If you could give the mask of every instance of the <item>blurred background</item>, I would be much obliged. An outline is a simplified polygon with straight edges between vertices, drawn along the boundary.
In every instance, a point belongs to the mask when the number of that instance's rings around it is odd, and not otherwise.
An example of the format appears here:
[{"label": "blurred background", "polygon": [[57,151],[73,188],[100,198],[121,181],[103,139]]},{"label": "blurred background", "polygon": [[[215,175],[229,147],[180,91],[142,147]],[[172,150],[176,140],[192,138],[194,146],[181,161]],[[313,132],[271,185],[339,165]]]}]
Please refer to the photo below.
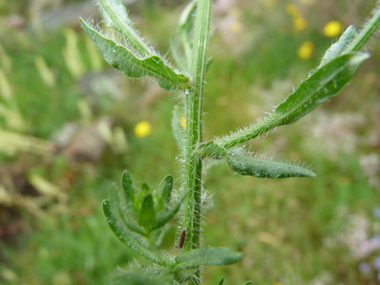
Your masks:
[{"label": "blurred background", "polygon": [[[0,0],[0,284],[49,284],[58,285],[81,284],[106,284],[118,267],[128,268],[128,262],[144,261],[120,243],[109,229],[102,214],[100,205],[110,181],[119,181],[122,170],[129,169],[137,185],[146,182],[154,189],[165,175],[170,173],[179,178],[178,150],[171,132],[171,116],[173,108],[178,102],[176,95],[165,92],[150,80],[130,80],[107,65],[94,45],[80,28],[78,17],[100,19],[92,0]],[[228,247],[245,253],[242,261],[235,265],[224,267],[207,267],[204,284],[216,284],[225,275],[227,284],[240,284],[250,279],[257,284],[285,285],[289,284],[334,285],[380,284],[380,44],[373,40],[369,45],[372,57],[363,64],[350,84],[339,95],[293,125],[280,128],[253,141],[250,150],[293,161],[303,161],[318,174],[316,179],[297,179],[273,180],[238,176],[222,164],[209,169],[205,186],[212,196],[212,206],[205,215],[204,245]],[[280,102],[307,76],[307,72],[317,66],[326,48],[351,24],[360,26],[367,17],[375,4],[375,0],[256,0],[214,0],[211,41],[209,55],[215,58],[207,76],[207,90],[204,105],[204,139],[210,139],[254,122]],[[170,38],[175,37],[178,17],[188,0],[124,0],[137,27],[146,40],[160,52],[170,58]],[[172,230],[162,248],[171,250],[174,246],[176,232]]]}]

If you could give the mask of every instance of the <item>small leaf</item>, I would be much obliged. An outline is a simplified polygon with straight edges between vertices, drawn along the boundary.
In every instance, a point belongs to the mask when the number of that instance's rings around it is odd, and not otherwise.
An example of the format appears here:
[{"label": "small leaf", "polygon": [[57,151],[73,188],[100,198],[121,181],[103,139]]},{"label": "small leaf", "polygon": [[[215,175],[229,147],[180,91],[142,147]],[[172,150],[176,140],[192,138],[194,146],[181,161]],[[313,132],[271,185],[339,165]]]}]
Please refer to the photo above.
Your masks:
[{"label": "small leaf", "polygon": [[149,187],[146,183],[142,183],[141,191],[144,193],[150,192],[150,188]]},{"label": "small leaf", "polygon": [[134,197],[134,190],[133,185],[132,178],[129,172],[127,171],[123,171],[122,176],[121,182],[127,204],[131,204],[130,203],[133,205]]},{"label": "small leaf", "polygon": [[165,225],[166,224],[173,218],[180,208],[183,201],[186,197],[186,195],[184,195],[180,201],[176,203],[173,207],[168,210],[163,210],[157,213],[156,218],[154,225],[150,228],[151,231],[155,230]]},{"label": "small leaf", "polygon": [[167,224],[162,229],[153,232],[155,235],[155,241],[154,243],[155,249],[158,249],[161,245],[164,239],[167,235],[174,227],[173,225]]},{"label": "small leaf", "polygon": [[219,281],[218,285],[224,285],[224,277]]},{"label": "small leaf", "polygon": [[137,195],[135,195],[134,201],[134,205],[133,205],[136,212],[140,212],[141,210],[142,204],[146,194],[149,192],[149,188],[147,184],[143,183],[142,185],[142,189],[140,191]]},{"label": "small leaf", "polygon": [[206,75],[209,71],[209,70],[211,67],[214,61],[214,58],[212,57],[208,59],[206,63]]},{"label": "small leaf", "polygon": [[242,284],[243,285],[250,285],[254,284],[252,281],[248,281]]},{"label": "small leaf", "polygon": [[177,66],[182,70],[188,70],[186,60],[182,55],[181,47],[179,43],[179,41],[176,37],[172,36],[170,40],[170,50]]},{"label": "small leaf", "polygon": [[192,0],[186,7],[182,13],[179,20],[179,33],[180,39],[182,43],[185,59],[184,64],[186,69],[184,70],[189,71],[190,69],[192,57],[192,46],[193,40],[191,37],[191,33],[190,33],[194,25],[194,21],[195,19],[194,15],[197,8],[197,5],[198,1],[196,0]]},{"label": "small leaf", "polygon": [[139,215],[138,224],[143,227],[148,229],[152,227],[155,221],[156,213],[154,207],[153,199],[152,194],[149,193],[144,197],[141,209],[139,213]]},{"label": "small leaf", "polygon": [[159,85],[166,90],[191,88],[191,85],[188,77],[183,74],[177,72],[171,67],[166,64],[163,59],[155,55],[142,58],[140,56],[136,56],[133,52],[126,47],[115,42],[115,41],[100,33],[88,24],[87,22],[80,18],[81,25],[85,31],[98,48],[107,62],[116,69],[128,76],[134,78],[141,78],[145,76],[151,76],[157,79]]},{"label": "small leaf", "polygon": [[340,55],[341,55],[345,48],[354,40],[357,35],[356,28],[352,25],[350,26],[349,26],[336,43],[332,44],[325,53],[318,68],[322,67],[323,66]]},{"label": "small leaf", "polygon": [[220,248],[204,247],[204,248],[192,250],[182,254],[175,257],[175,260],[177,264],[176,268],[196,267],[202,265],[229,265],[237,262],[241,259],[243,254],[239,252],[234,251],[227,248]]},{"label": "small leaf", "polygon": [[185,33],[189,33],[193,27],[195,18],[194,16],[195,10],[196,12],[197,4],[198,0],[193,0],[186,6],[181,15],[179,21],[179,27],[181,31],[182,29]]},{"label": "small leaf", "polygon": [[141,235],[146,236],[146,234],[143,228],[138,225],[135,219],[139,216],[138,215],[131,204],[127,204],[124,198],[125,197],[120,197],[123,193],[124,192],[120,191],[116,184],[113,183],[110,190],[110,200],[113,208],[118,210],[120,214],[120,218],[129,229],[140,234]]},{"label": "small leaf", "polygon": [[248,156],[245,155],[238,151],[230,151],[227,157],[227,162],[230,168],[242,175],[248,175],[260,178],[277,178],[300,177],[314,177],[317,175],[309,170],[302,167],[281,162],[260,159]]},{"label": "small leaf", "polygon": [[182,152],[184,151],[185,135],[185,131],[180,122],[180,114],[177,106],[175,106],[173,112],[172,120],[171,123],[174,136],[177,142],[177,144],[179,148],[181,151]]},{"label": "small leaf", "polygon": [[173,176],[171,175],[167,175],[160,183],[157,189],[157,193],[162,200],[164,200],[165,204],[167,204],[170,202],[171,194],[173,187]]},{"label": "small leaf", "polygon": [[140,254],[151,261],[161,265],[166,265],[171,263],[165,258],[160,256],[156,256],[154,253],[149,250],[138,241],[132,235],[127,228],[121,226],[121,224],[117,222],[120,221],[120,213],[115,209],[111,210],[111,206],[109,200],[104,200],[102,204],[104,214],[108,224],[111,229],[120,241],[129,247],[136,252]]}]

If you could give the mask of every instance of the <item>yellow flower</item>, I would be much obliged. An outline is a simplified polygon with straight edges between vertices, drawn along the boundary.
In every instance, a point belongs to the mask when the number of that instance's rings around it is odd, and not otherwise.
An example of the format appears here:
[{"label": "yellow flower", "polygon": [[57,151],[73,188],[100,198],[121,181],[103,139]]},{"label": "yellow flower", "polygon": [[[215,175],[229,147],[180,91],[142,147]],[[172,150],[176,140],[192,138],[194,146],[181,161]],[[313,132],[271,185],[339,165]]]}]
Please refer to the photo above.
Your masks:
[{"label": "yellow flower", "polygon": [[282,283],[278,282],[277,282],[272,285],[282,285]]},{"label": "yellow flower", "polygon": [[183,128],[186,129],[186,118],[183,116],[181,116],[180,119],[180,123]]},{"label": "yellow flower", "polygon": [[135,127],[134,131],[136,136],[142,138],[148,136],[151,132],[151,126],[149,122],[147,121],[140,121]]},{"label": "yellow flower", "polygon": [[324,35],[328,37],[334,37],[340,34],[342,30],[342,26],[340,22],[336,21],[329,21],[325,26],[323,30]]},{"label": "yellow flower", "polygon": [[298,17],[293,19],[293,23],[295,28],[296,29],[300,31],[305,29],[307,24],[306,23],[305,19],[301,17]]},{"label": "yellow flower", "polygon": [[306,60],[310,58],[314,49],[314,44],[310,41],[304,41],[306,42],[302,43],[300,47],[299,47],[297,52],[299,57],[304,60]]},{"label": "yellow flower", "polygon": [[286,7],[286,12],[290,15],[294,17],[298,17],[302,14],[299,11],[298,6],[294,4],[288,4]]}]

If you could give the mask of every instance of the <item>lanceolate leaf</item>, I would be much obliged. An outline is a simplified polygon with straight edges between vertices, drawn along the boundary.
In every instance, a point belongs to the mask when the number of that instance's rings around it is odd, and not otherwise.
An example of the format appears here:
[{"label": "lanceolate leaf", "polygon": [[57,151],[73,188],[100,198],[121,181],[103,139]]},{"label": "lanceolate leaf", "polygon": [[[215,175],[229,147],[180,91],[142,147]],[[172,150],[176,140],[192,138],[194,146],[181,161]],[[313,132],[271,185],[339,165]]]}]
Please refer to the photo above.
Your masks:
[{"label": "lanceolate leaf", "polygon": [[190,32],[192,29],[194,25],[194,21],[195,17],[194,16],[197,6],[197,0],[192,0],[194,1],[190,2],[181,15],[179,22],[179,33],[182,44],[184,50],[186,70],[188,71],[190,68],[192,56],[191,55],[192,51],[192,47],[191,45],[192,39],[190,39]]},{"label": "lanceolate leaf", "polygon": [[133,185],[132,178],[129,172],[127,171],[123,171],[122,176],[122,185],[124,192],[125,197],[127,204],[132,204],[133,206],[134,196],[134,190]]},{"label": "lanceolate leaf", "polygon": [[103,35],[92,27],[84,20],[80,19],[83,28],[88,35],[98,48],[107,62],[116,69],[128,76],[134,78],[141,78],[145,76],[151,76],[157,79],[159,85],[166,90],[181,89],[190,88],[191,86],[188,77],[183,74],[177,72],[171,67],[166,64],[163,59],[157,56],[150,56],[143,58],[137,56],[130,50],[126,47],[117,43],[113,40]]},{"label": "lanceolate leaf", "polygon": [[112,184],[110,191],[110,194],[111,206],[115,211],[117,210],[120,216],[120,222],[124,222],[124,223],[129,229],[142,235],[146,236],[146,234],[143,228],[138,225],[135,219],[136,219],[138,215],[136,211],[134,209],[133,205],[128,203],[124,200],[123,193],[124,192],[120,191],[116,184]]},{"label": "lanceolate leaf", "polygon": [[140,226],[148,228],[150,228],[154,225],[156,214],[154,207],[153,199],[152,194],[148,193],[144,198],[141,209],[139,214],[139,218],[138,222]]},{"label": "lanceolate leaf", "polygon": [[[259,123],[241,132],[217,141],[218,145],[224,148],[230,148],[254,138],[276,127],[293,123],[313,110],[321,104],[339,92],[351,79],[359,67],[369,56],[367,53],[353,53],[340,55],[316,71],[297,88],[295,92],[289,95],[286,100],[277,106],[272,115]],[[204,143],[199,146],[202,147]]]},{"label": "lanceolate leaf", "polygon": [[256,177],[261,178],[277,178],[300,177],[314,177],[317,175],[309,170],[302,167],[281,162],[260,159],[244,155],[239,152],[230,152],[227,156],[227,162],[230,168],[242,175],[247,175]]},{"label": "lanceolate leaf", "polygon": [[160,198],[164,200],[166,204],[170,202],[171,194],[173,187],[173,176],[171,175],[167,175],[160,183],[157,189],[157,194],[158,194]]},{"label": "lanceolate leaf", "polygon": [[108,224],[111,229],[120,241],[129,247],[136,252],[140,254],[146,258],[158,264],[162,265],[166,265],[170,263],[170,262],[162,257],[157,256],[152,252],[135,239],[128,229],[122,226],[118,221],[121,218],[116,209],[111,210],[110,202],[108,200],[104,200],[102,204],[104,214]]},{"label": "lanceolate leaf", "polygon": [[290,124],[296,121],[300,118],[304,116],[337,93],[353,76],[363,61],[369,58],[369,54],[365,53],[356,53],[352,54],[346,54],[338,57],[321,68],[316,71],[310,78],[301,83],[301,84],[294,93],[288,96],[288,98],[275,109],[273,115],[277,118],[276,123],[277,126]]},{"label": "lanceolate leaf", "polygon": [[176,256],[175,260],[177,263],[177,268],[196,267],[202,265],[229,265],[237,262],[241,259],[243,254],[239,252],[234,251],[227,248],[220,248],[204,247],[204,248],[192,250],[180,255]]},{"label": "lanceolate leaf", "polygon": [[168,210],[164,210],[157,213],[156,218],[154,225],[150,228],[151,231],[155,230],[163,226],[167,223],[173,218],[180,208],[182,203],[186,196],[185,194],[179,202],[178,202]]},{"label": "lanceolate leaf", "polygon": [[323,66],[338,56],[341,55],[344,50],[354,39],[357,35],[356,28],[352,25],[350,26],[349,26],[336,43],[332,44],[329,48],[325,53],[318,68],[322,67]]}]

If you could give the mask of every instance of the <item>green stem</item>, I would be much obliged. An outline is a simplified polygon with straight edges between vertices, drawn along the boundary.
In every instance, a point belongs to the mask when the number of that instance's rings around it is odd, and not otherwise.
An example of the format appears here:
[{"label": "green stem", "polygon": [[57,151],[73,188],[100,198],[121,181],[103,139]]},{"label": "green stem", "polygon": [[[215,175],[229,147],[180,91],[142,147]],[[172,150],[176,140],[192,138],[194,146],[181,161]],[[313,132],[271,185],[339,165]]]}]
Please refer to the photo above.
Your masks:
[{"label": "green stem", "polygon": [[[343,53],[347,53],[356,52],[360,51],[362,48],[366,43],[378,29],[380,25],[380,9],[378,6],[374,11],[373,17],[371,18],[361,31],[358,36],[356,36],[355,40],[345,49]],[[379,1],[377,5],[380,5]]]},{"label": "green stem", "polygon": [[200,243],[201,198],[202,184],[201,180],[202,168],[202,161],[195,151],[198,145],[202,140],[202,111],[204,88],[204,82],[206,71],[206,63],[210,23],[212,0],[199,0],[198,5],[195,27],[191,69],[190,72],[193,83],[193,87],[186,96],[186,117],[187,121],[186,134],[187,139],[185,156],[186,160],[185,165],[185,191],[190,191],[184,205],[183,228],[186,228],[186,238],[184,248],[185,252],[199,247]]}]

